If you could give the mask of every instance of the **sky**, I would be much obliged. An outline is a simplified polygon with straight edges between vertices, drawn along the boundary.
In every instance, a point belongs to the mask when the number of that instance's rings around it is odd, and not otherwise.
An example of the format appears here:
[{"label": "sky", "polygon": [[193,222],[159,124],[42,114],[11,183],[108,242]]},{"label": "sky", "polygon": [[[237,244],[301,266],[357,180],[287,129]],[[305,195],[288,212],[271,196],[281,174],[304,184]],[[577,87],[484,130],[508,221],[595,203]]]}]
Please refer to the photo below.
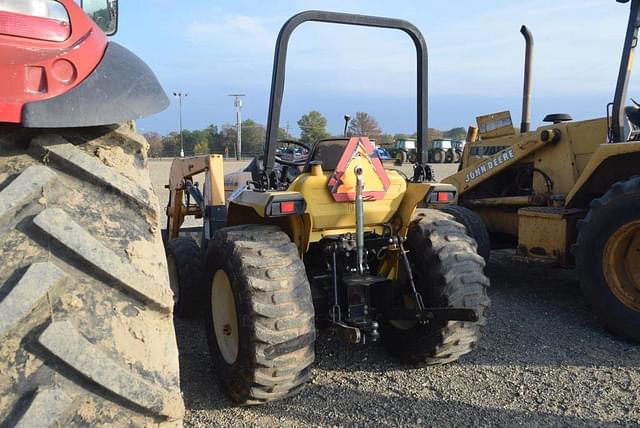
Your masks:
[{"label": "sky", "polygon": [[[139,131],[165,134],[178,128],[178,103],[170,93],[177,91],[189,93],[183,102],[184,129],[200,129],[212,124],[220,125],[236,121],[231,93],[245,93],[242,116],[264,124],[267,116],[275,40],[282,24],[291,16],[301,11],[315,9],[383,16],[406,19],[418,27],[426,38],[428,49],[428,103],[429,126],[442,129],[475,124],[475,116],[510,109],[515,126],[520,124],[524,54],[524,40],[519,31],[522,24],[527,24],[535,39],[532,92],[532,126],[539,126],[547,113],[569,113],[577,120],[604,116],[607,102],[612,101],[630,5],[607,0],[520,0],[454,1],[322,0],[263,1],[257,0],[120,0],[119,32],[112,39],[133,51],[152,68],[171,99],[171,106],[159,114],[139,121]],[[284,98],[280,125],[298,135],[297,120],[309,110],[318,110],[326,116],[330,133],[341,134],[344,114],[365,111],[375,116],[384,132],[415,132],[416,75],[414,46],[408,36],[400,31],[315,23],[306,23],[296,29],[290,40]],[[628,95],[640,98],[640,79],[632,77]]]}]

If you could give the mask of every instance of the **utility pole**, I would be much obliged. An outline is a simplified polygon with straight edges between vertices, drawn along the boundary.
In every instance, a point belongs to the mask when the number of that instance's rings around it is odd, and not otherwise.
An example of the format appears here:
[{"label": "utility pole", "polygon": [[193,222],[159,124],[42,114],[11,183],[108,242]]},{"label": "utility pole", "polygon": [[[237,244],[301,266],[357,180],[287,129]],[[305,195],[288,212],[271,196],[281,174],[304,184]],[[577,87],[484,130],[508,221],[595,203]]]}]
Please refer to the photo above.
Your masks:
[{"label": "utility pole", "polygon": [[176,92],[172,94],[179,99],[179,118],[180,140],[180,157],[184,157],[184,142],[183,138],[182,111],[182,100],[183,98],[188,96],[188,93]]},{"label": "utility pole", "polygon": [[236,121],[237,141],[236,156],[236,160],[241,160],[242,145],[241,144],[241,117],[242,99],[240,99],[246,95],[243,94],[229,94],[229,96],[235,97],[234,106],[236,110]]}]

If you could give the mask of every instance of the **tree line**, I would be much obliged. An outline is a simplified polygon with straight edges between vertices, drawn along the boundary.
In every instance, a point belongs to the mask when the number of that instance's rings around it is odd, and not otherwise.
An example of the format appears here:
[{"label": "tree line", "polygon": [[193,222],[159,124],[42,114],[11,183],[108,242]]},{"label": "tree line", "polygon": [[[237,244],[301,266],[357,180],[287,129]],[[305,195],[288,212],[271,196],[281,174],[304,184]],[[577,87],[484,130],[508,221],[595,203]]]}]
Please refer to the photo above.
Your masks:
[{"label": "tree line", "polygon": [[[235,156],[237,133],[235,125],[226,124],[219,127],[211,123],[207,128],[198,130],[182,130],[185,155],[193,155],[213,153],[226,154],[231,157]],[[391,146],[396,139],[415,138],[415,133],[409,134],[401,133],[391,134],[383,132],[376,119],[366,112],[358,112],[349,123],[348,131],[350,135],[364,135],[376,140],[377,144],[384,146]],[[327,120],[319,111],[311,111],[302,116],[297,122],[300,132],[299,142],[311,145],[321,139],[332,136],[327,130]],[[144,134],[150,145],[149,155],[153,157],[174,157],[180,153],[180,134],[175,131],[163,136],[155,132],[148,132]],[[266,131],[265,126],[247,118],[241,123],[242,143],[242,153],[247,156],[252,156],[261,152],[264,144]],[[453,139],[464,139],[466,134],[465,128],[457,127],[444,131],[433,128],[429,128],[429,140],[438,138]],[[292,135],[284,128],[280,128],[278,132],[278,139],[293,139]]]}]

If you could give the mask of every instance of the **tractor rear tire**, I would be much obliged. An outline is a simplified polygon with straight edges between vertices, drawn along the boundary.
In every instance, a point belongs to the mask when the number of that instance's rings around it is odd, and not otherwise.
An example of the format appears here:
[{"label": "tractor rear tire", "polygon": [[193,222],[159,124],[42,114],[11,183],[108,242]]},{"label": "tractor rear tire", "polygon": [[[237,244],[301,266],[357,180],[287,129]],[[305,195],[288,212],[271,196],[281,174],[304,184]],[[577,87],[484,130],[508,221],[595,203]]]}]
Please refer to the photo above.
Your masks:
[{"label": "tractor rear tire", "polygon": [[100,127],[76,129],[34,130],[0,125],[0,426],[180,426],[184,411],[179,381],[178,352],[172,317],[173,299],[169,284],[158,220],[160,211],[149,177],[146,140],[134,133],[133,124],[118,127]]},{"label": "tractor rear tire", "polygon": [[[441,211],[451,215],[459,223],[465,226],[468,234],[470,236],[476,241],[477,247],[477,253],[484,259],[486,264],[488,264],[490,255],[491,247],[490,236],[486,226],[480,216],[473,211],[465,207],[457,205],[446,205],[441,210]],[[419,216],[422,210],[417,210],[416,215]]]},{"label": "tractor rear tire", "polygon": [[444,162],[447,163],[453,163],[454,161],[454,154],[452,150],[447,150],[445,153],[445,158]]},{"label": "tractor rear tire", "polygon": [[640,175],[625,181],[617,182],[602,197],[592,200],[590,210],[584,220],[579,223],[579,234],[575,251],[576,263],[580,276],[583,295],[603,324],[621,337],[640,342]]},{"label": "tractor rear tire", "polygon": [[407,160],[407,154],[405,151],[401,150],[399,150],[395,155],[395,164],[399,166],[403,165]]},{"label": "tractor rear tire", "polygon": [[204,307],[205,291],[202,285],[203,271],[202,250],[195,240],[189,237],[179,237],[169,241],[165,246],[171,288],[174,294],[174,314],[179,317],[184,318],[191,318],[196,317],[201,314]]},{"label": "tractor rear tire", "polygon": [[417,160],[417,156],[415,152],[410,152],[408,155],[408,162],[414,164]]},{"label": "tractor rear tire", "polygon": [[224,390],[231,400],[239,404],[260,404],[290,396],[298,392],[311,377],[310,367],[314,360],[315,324],[311,292],[304,265],[295,246],[284,232],[276,226],[264,225],[244,225],[220,229],[208,244],[206,260],[207,271],[206,282],[209,292],[205,326],[213,365]]},{"label": "tractor rear tire", "polygon": [[436,210],[426,209],[422,216],[412,221],[407,237],[406,245],[416,287],[421,294],[426,307],[454,307],[474,309],[478,317],[478,322],[463,322],[457,321],[421,323],[413,321],[402,321],[384,320],[381,324],[381,335],[383,343],[391,354],[407,362],[434,365],[449,363],[472,351],[480,338],[481,330],[486,324],[490,301],[487,295],[489,280],[483,273],[484,261],[476,252],[475,242],[466,234],[464,226],[454,221],[451,216]]},{"label": "tractor rear tire", "polygon": [[462,158],[462,152],[458,151],[460,150],[455,150],[454,153],[454,157],[453,162],[456,163],[460,163]]},{"label": "tractor rear tire", "polygon": [[443,163],[445,160],[445,154],[443,150],[439,149],[435,149],[433,152],[433,163]]}]

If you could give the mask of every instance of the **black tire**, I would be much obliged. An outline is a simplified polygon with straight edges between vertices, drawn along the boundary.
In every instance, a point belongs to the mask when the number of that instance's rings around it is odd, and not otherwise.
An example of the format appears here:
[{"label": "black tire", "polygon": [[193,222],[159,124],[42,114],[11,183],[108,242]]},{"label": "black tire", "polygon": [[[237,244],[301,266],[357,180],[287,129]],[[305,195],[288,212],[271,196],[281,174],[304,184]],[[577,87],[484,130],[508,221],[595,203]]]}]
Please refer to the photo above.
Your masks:
[{"label": "black tire", "polygon": [[400,166],[407,162],[407,154],[405,151],[401,150],[400,150],[396,152],[395,157],[395,164]]},{"label": "black tire", "polygon": [[443,163],[445,159],[445,155],[443,150],[439,149],[435,149],[433,152],[433,163]]},{"label": "black tire", "polygon": [[447,150],[445,153],[445,158],[444,162],[447,163],[452,163],[454,160],[454,154],[452,150]]},{"label": "black tire", "polygon": [[[209,294],[205,325],[210,350],[215,370],[227,395],[235,402],[241,404],[259,404],[287,397],[299,391],[311,376],[310,367],[314,360],[315,326],[311,292],[304,265],[298,254],[298,250],[287,235],[276,226],[260,225],[243,225],[218,230],[208,245],[206,260],[207,271],[206,282]],[[214,314],[213,283],[215,275],[220,275],[219,271],[224,273],[229,281],[233,297],[237,322],[237,333],[233,332],[232,323],[217,327],[226,334],[237,334],[237,347],[235,359],[225,359],[224,346],[219,346]]]},{"label": "black tire", "polygon": [[[635,177],[626,181],[616,183],[601,198],[595,199],[591,202],[590,210],[584,220],[578,223],[579,233],[575,250],[576,262],[580,277],[583,295],[603,324],[620,336],[638,342],[640,341],[640,303],[636,296],[636,307],[625,304],[608,283],[604,268],[607,246],[610,238],[626,225],[640,222],[640,177]],[[640,249],[629,247],[628,251],[640,251]],[[634,286],[640,291],[638,281]]]},{"label": "black tire", "polygon": [[171,313],[173,305],[158,222],[159,207],[150,182],[146,154],[149,143],[134,133],[133,126],[43,130],[0,127],[0,420],[3,425],[39,426],[45,424],[60,426],[155,426],[168,421],[180,426],[184,410],[179,384],[178,353]]},{"label": "black tire", "polygon": [[427,307],[461,307],[474,309],[479,317],[478,322],[433,322],[426,324],[414,323],[402,326],[396,322],[385,320],[381,322],[381,335],[383,343],[391,354],[405,361],[433,365],[442,364],[454,361],[473,350],[480,337],[482,327],[486,326],[487,314],[490,303],[487,293],[489,281],[483,272],[484,261],[476,252],[475,242],[465,233],[465,227],[454,221],[449,215],[436,210],[424,210],[422,216],[411,222],[407,238],[406,247],[413,272],[415,284]]},{"label": "black tire", "polygon": [[462,158],[462,152],[458,150],[455,150],[454,153],[454,158],[453,162],[456,163],[460,163]]},{"label": "black tire", "polygon": [[490,256],[491,247],[490,236],[486,226],[480,216],[471,210],[465,207],[457,205],[448,205],[441,208],[441,211],[446,213],[452,215],[455,220],[465,226],[468,234],[470,236],[476,241],[477,247],[477,252],[485,261],[488,264]]},{"label": "black tire", "polygon": [[203,257],[201,248],[191,237],[179,237],[169,241],[165,247],[171,288],[174,294],[174,314],[179,317],[184,318],[192,318],[200,315],[204,307],[204,302],[206,295],[202,282],[203,274]]},{"label": "black tire", "polygon": [[416,162],[417,158],[417,156],[415,152],[410,152],[408,155],[408,162],[413,164],[414,163]]}]

